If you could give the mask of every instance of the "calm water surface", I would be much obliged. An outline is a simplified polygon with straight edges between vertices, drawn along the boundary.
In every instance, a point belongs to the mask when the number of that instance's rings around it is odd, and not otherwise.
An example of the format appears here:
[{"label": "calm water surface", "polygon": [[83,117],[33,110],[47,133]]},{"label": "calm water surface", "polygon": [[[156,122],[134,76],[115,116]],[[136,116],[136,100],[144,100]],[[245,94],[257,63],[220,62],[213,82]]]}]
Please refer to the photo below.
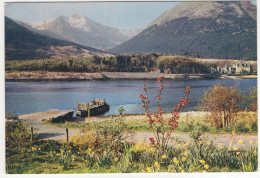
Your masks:
[{"label": "calm water surface", "polygon": [[[62,82],[5,82],[5,102],[6,106],[5,111],[15,111],[19,115],[45,111],[49,109],[72,110],[76,110],[76,102],[89,102],[96,98],[104,98],[110,105],[110,111],[105,114],[106,115],[116,114],[120,106],[123,106],[126,111],[124,112],[129,114],[144,113],[140,100],[139,95],[142,91],[143,84],[147,82],[143,80],[111,80],[107,81],[84,81]],[[201,98],[207,89],[218,83],[230,86],[237,86],[242,92],[248,92],[250,88],[257,85],[257,79],[245,79],[241,80],[204,80],[182,81],[175,81],[171,80],[166,82],[162,98],[163,99],[161,105],[164,112],[171,112],[172,108],[176,106],[176,104],[184,95],[184,86],[188,85],[192,87],[190,97],[191,101],[186,109],[187,110],[196,110]],[[156,91],[158,88],[158,83],[155,81],[148,81],[148,86],[149,94],[151,97],[151,109],[156,111],[156,106],[155,101]]]}]

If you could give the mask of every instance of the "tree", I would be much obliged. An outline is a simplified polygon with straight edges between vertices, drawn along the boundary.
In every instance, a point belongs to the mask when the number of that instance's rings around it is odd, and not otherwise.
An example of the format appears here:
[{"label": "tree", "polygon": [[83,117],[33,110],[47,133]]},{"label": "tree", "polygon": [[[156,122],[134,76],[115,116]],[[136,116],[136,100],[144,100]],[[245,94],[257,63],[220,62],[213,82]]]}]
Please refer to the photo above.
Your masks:
[{"label": "tree", "polygon": [[243,97],[240,90],[239,92],[236,87],[232,87],[224,86],[217,84],[211,88],[204,94],[204,98],[200,101],[202,101],[202,106],[205,111],[209,111],[211,114],[211,119],[213,119],[213,124],[219,128],[229,127],[233,125],[235,121],[235,116],[237,112],[241,110]]},{"label": "tree", "polygon": [[120,107],[117,112],[119,113],[121,119],[123,113],[125,112],[125,108],[124,110],[123,106],[120,106]]},{"label": "tree", "polygon": [[249,99],[248,97],[249,101],[249,110],[253,111],[257,111],[257,87],[256,86],[250,89]]},{"label": "tree", "polygon": [[173,108],[172,116],[169,118],[165,117],[164,113],[162,110],[160,102],[161,102],[162,98],[161,99],[162,92],[164,89],[164,85],[165,81],[164,80],[165,76],[162,76],[157,78],[158,84],[159,82],[159,87],[157,91],[157,94],[155,98],[157,99],[156,103],[158,111],[159,112],[152,112],[149,107],[150,99],[148,96],[147,84],[144,84],[144,86],[142,90],[145,92],[145,95],[141,94],[140,93],[139,98],[141,98],[141,102],[143,103],[142,107],[143,107],[146,113],[147,119],[147,121],[152,129],[154,134],[154,139],[153,137],[149,138],[150,142],[150,144],[155,146],[161,150],[161,151],[165,151],[168,147],[168,143],[170,139],[171,133],[172,133],[174,129],[178,127],[178,120],[180,117],[180,112],[182,108],[186,107],[189,102],[188,96],[190,92],[191,87],[187,86],[183,88],[185,88],[185,95],[179,102],[176,107]]}]

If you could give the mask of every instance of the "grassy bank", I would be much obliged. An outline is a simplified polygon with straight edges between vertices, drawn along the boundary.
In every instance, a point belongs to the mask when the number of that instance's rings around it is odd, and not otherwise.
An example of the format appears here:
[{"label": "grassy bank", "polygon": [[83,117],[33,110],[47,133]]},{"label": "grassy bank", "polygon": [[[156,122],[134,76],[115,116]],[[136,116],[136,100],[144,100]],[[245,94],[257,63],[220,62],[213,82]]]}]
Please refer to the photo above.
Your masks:
[{"label": "grassy bank", "polygon": [[[6,169],[8,174],[37,174],[78,173],[133,173],[170,172],[174,173],[193,172],[223,172],[256,171],[257,165],[257,149],[250,148],[249,150],[239,151],[228,151],[227,148],[218,148],[207,144],[201,145],[194,143],[192,143],[182,148],[174,149],[170,148],[167,152],[161,153],[151,146],[139,143],[135,145],[128,144],[124,144],[124,148],[120,152],[112,150],[104,149],[87,148],[80,150],[77,145],[69,144],[60,144],[50,141],[46,142],[35,142],[28,146],[25,152],[22,154],[17,151],[10,149],[6,151],[11,154],[7,156],[7,160]],[[200,150],[203,150],[203,159],[196,155]]]},{"label": "grassy bank", "polygon": [[[188,114],[185,116],[180,117],[179,122],[179,127],[174,130],[180,132],[188,132],[193,129],[194,126],[200,126],[204,132],[209,133],[231,133],[234,129],[238,133],[248,133],[257,134],[257,112],[240,112],[236,118],[237,122],[235,126],[230,127],[226,128],[219,128],[213,127],[209,121],[210,117],[205,115],[199,116],[191,116]],[[124,121],[126,125],[126,129],[130,131],[152,131],[152,129],[146,121],[147,120],[144,115],[128,116]],[[53,123],[50,121],[46,121],[46,123],[56,127],[76,129],[94,129],[96,124],[101,125],[106,125],[109,121],[109,117],[100,117],[100,119],[107,119],[104,121],[98,121],[98,117],[94,119],[99,123],[93,122],[89,122],[81,123],[75,122],[57,123]]]},{"label": "grassy bank", "polygon": [[[141,173],[164,172],[178,173],[191,172],[247,172],[256,171],[258,164],[258,150],[254,147],[244,149],[242,144],[238,147],[233,147],[232,150],[218,146],[213,146],[211,142],[203,141],[197,141],[182,143],[180,147],[176,148],[170,147],[163,152],[154,145],[141,143],[133,144],[127,143],[122,140],[109,140],[105,141],[103,137],[93,132],[85,132],[85,134],[72,137],[70,142],[62,144],[52,141],[44,141],[38,140],[30,141],[28,140],[22,143],[23,147],[17,147],[7,144],[6,153],[6,170],[8,174],[40,174],[95,173]],[[110,139],[112,135],[107,134]]]}]

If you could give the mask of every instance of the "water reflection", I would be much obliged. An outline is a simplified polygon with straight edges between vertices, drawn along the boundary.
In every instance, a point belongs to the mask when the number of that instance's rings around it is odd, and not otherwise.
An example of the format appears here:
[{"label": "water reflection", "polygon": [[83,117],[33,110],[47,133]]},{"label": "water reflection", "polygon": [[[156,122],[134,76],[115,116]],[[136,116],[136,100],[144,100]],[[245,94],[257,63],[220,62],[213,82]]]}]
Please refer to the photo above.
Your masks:
[{"label": "water reflection", "polygon": [[[144,113],[140,100],[138,97],[142,90],[143,84],[147,82],[144,80],[112,80],[108,81],[88,81],[66,82],[5,82],[6,111],[16,111],[18,115],[26,114],[36,112],[42,112],[49,109],[72,110],[76,110],[76,102],[91,102],[94,98],[105,99],[110,105],[110,110],[103,115],[115,115],[120,106],[124,106],[125,113],[130,114]],[[196,110],[199,103],[200,103],[200,99],[208,88],[218,83],[230,86],[237,86],[242,91],[247,92],[252,87],[257,85],[257,79],[245,79],[243,80],[205,80],[183,81],[168,81],[165,85],[165,90],[163,91],[161,107],[162,106],[164,112],[171,112],[172,109],[176,104],[184,95],[184,86],[188,85],[192,87],[190,97],[191,101],[186,109],[187,110]],[[149,96],[155,96],[158,85],[157,81],[149,81],[148,86]],[[150,107],[152,111],[156,111],[155,98],[151,98],[151,103]]]}]

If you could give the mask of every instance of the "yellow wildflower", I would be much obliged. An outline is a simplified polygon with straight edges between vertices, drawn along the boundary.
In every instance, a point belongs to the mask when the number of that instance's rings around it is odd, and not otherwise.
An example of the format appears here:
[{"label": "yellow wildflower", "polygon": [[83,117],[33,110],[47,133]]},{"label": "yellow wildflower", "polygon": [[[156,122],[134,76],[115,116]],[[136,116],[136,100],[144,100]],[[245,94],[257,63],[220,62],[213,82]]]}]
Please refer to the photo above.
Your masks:
[{"label": "yellow wildflower", "polygon": [[186,151],[182,154],[185,156],[188,156],[188,151]]},{"label": "yellow wildflower", "polygon": [[178,170],[182,170],[182,167],[181,166],[177,167],[180,169]]},{"label": "yellow wildflower", "polygon": [[147,173],[148,171],[149,173],[153,172],[152,168],[151,167],[147,167],[146,171],[147,169]]},{"label": "yellow wildflower", "polygon": [[85,160],[85,163],[89,162],[87,161],[89,160]]},{"label": "yellow wildflower", "polygon": [[35,151],[37,149],[34,147],[32,147],[32,151]]},{"label": "yellow wildflower", "polygon": [[174,156],[173,161],[175,165],[179,165],[179,160],[175,157]]},{"label": "yellow wildflower", "polygon": [[218,148],[220,151],[223,147],[222,146],[218,146]]},{"label": "yellow wildflower", "polygon": [[209,141],[206,143],[209,145],[211,145],[211,142]]},{"label": "yellow wildflower", "polygon": [[232,147],[234,151],[237,151],[239,149],[235,146]]},{"label": "yellow wildflower", "polygon": [[119,160],[119,158],[117,156],[115,159],[115,162],[118,162]]},{"label": "yellow wildflower", "polygon": [[202,164],[205,164],[205,161],[204,160],[200,160],[198,161]]},{"label": "yellow wildflower", "polygon": [[70,150],[67,152],[70,153],[72,151]]},{"label": "yellow wildflower", "polygon": [[92,152],[92,156],[96,155],[94,154],[96,153]]},{"label": "yellow wildflower", "polygon": [[256,148],[253,152],[253,154],[256,154]]},{"label": "yellow wildflower", "polygon": [[239,139],[238,144],[244,144],[245,142],[241,140],[240,141]]},{"label": "yellow wildflower", "polygon": [[160,163],[156,162],[155,161],[154,166],[160,169]]},{"label": "yellow wildflower", "polygon": [[184,148],[188,147],[190,144],[189,140],[188,142],[182,145]]},{"label": "yellow wildflower", "polygon": [[164,159],[168,157],[166,155],[162,155],[162,159]]},{"label": "yellow wildflower", "polygon": [[181,147],[181,144],[178,144],[177,146],[178,148]]},{"label": "yellow wildflower", "polygon": [[90,147],[88,150],[89,154],[92,150]]},{"label": "yellow wildflower", "polygon": [[149,147],[147,150],[148,153],[152,153],[156,151],[155,147]]},{"label": "yellow wildflower", "polygon": [[251,140],[250,143],[250,145],[254,145],[255,143],[255,142]]},{"label": "yellow wildflower", "polygon": [[207,169],[209,168],[209,165],[205,164],[207,165],[204,165],[204,168]]},{"label": "yellow wildflower", "polygon": [[177,158],[175,156],[173,159],[173,162],[176,162],[177,160]]},{"label": "yellow wildflower", "polygon": [[39,152],[41,149],[42,148],[38,148]]},{"label": "yellow wildflower", "polygon": [[236,156],[239,156],[240,154],[240,152],[236,152]]},{"label": "yellow wildflower", "polygon": [[182,157],[182,161],[184,162],[188,159],[186,157]]},{"label": "yellow wildflower", "polygon": [[203,141],[202,141],[199,142],[201,146],[203,143]]}]

